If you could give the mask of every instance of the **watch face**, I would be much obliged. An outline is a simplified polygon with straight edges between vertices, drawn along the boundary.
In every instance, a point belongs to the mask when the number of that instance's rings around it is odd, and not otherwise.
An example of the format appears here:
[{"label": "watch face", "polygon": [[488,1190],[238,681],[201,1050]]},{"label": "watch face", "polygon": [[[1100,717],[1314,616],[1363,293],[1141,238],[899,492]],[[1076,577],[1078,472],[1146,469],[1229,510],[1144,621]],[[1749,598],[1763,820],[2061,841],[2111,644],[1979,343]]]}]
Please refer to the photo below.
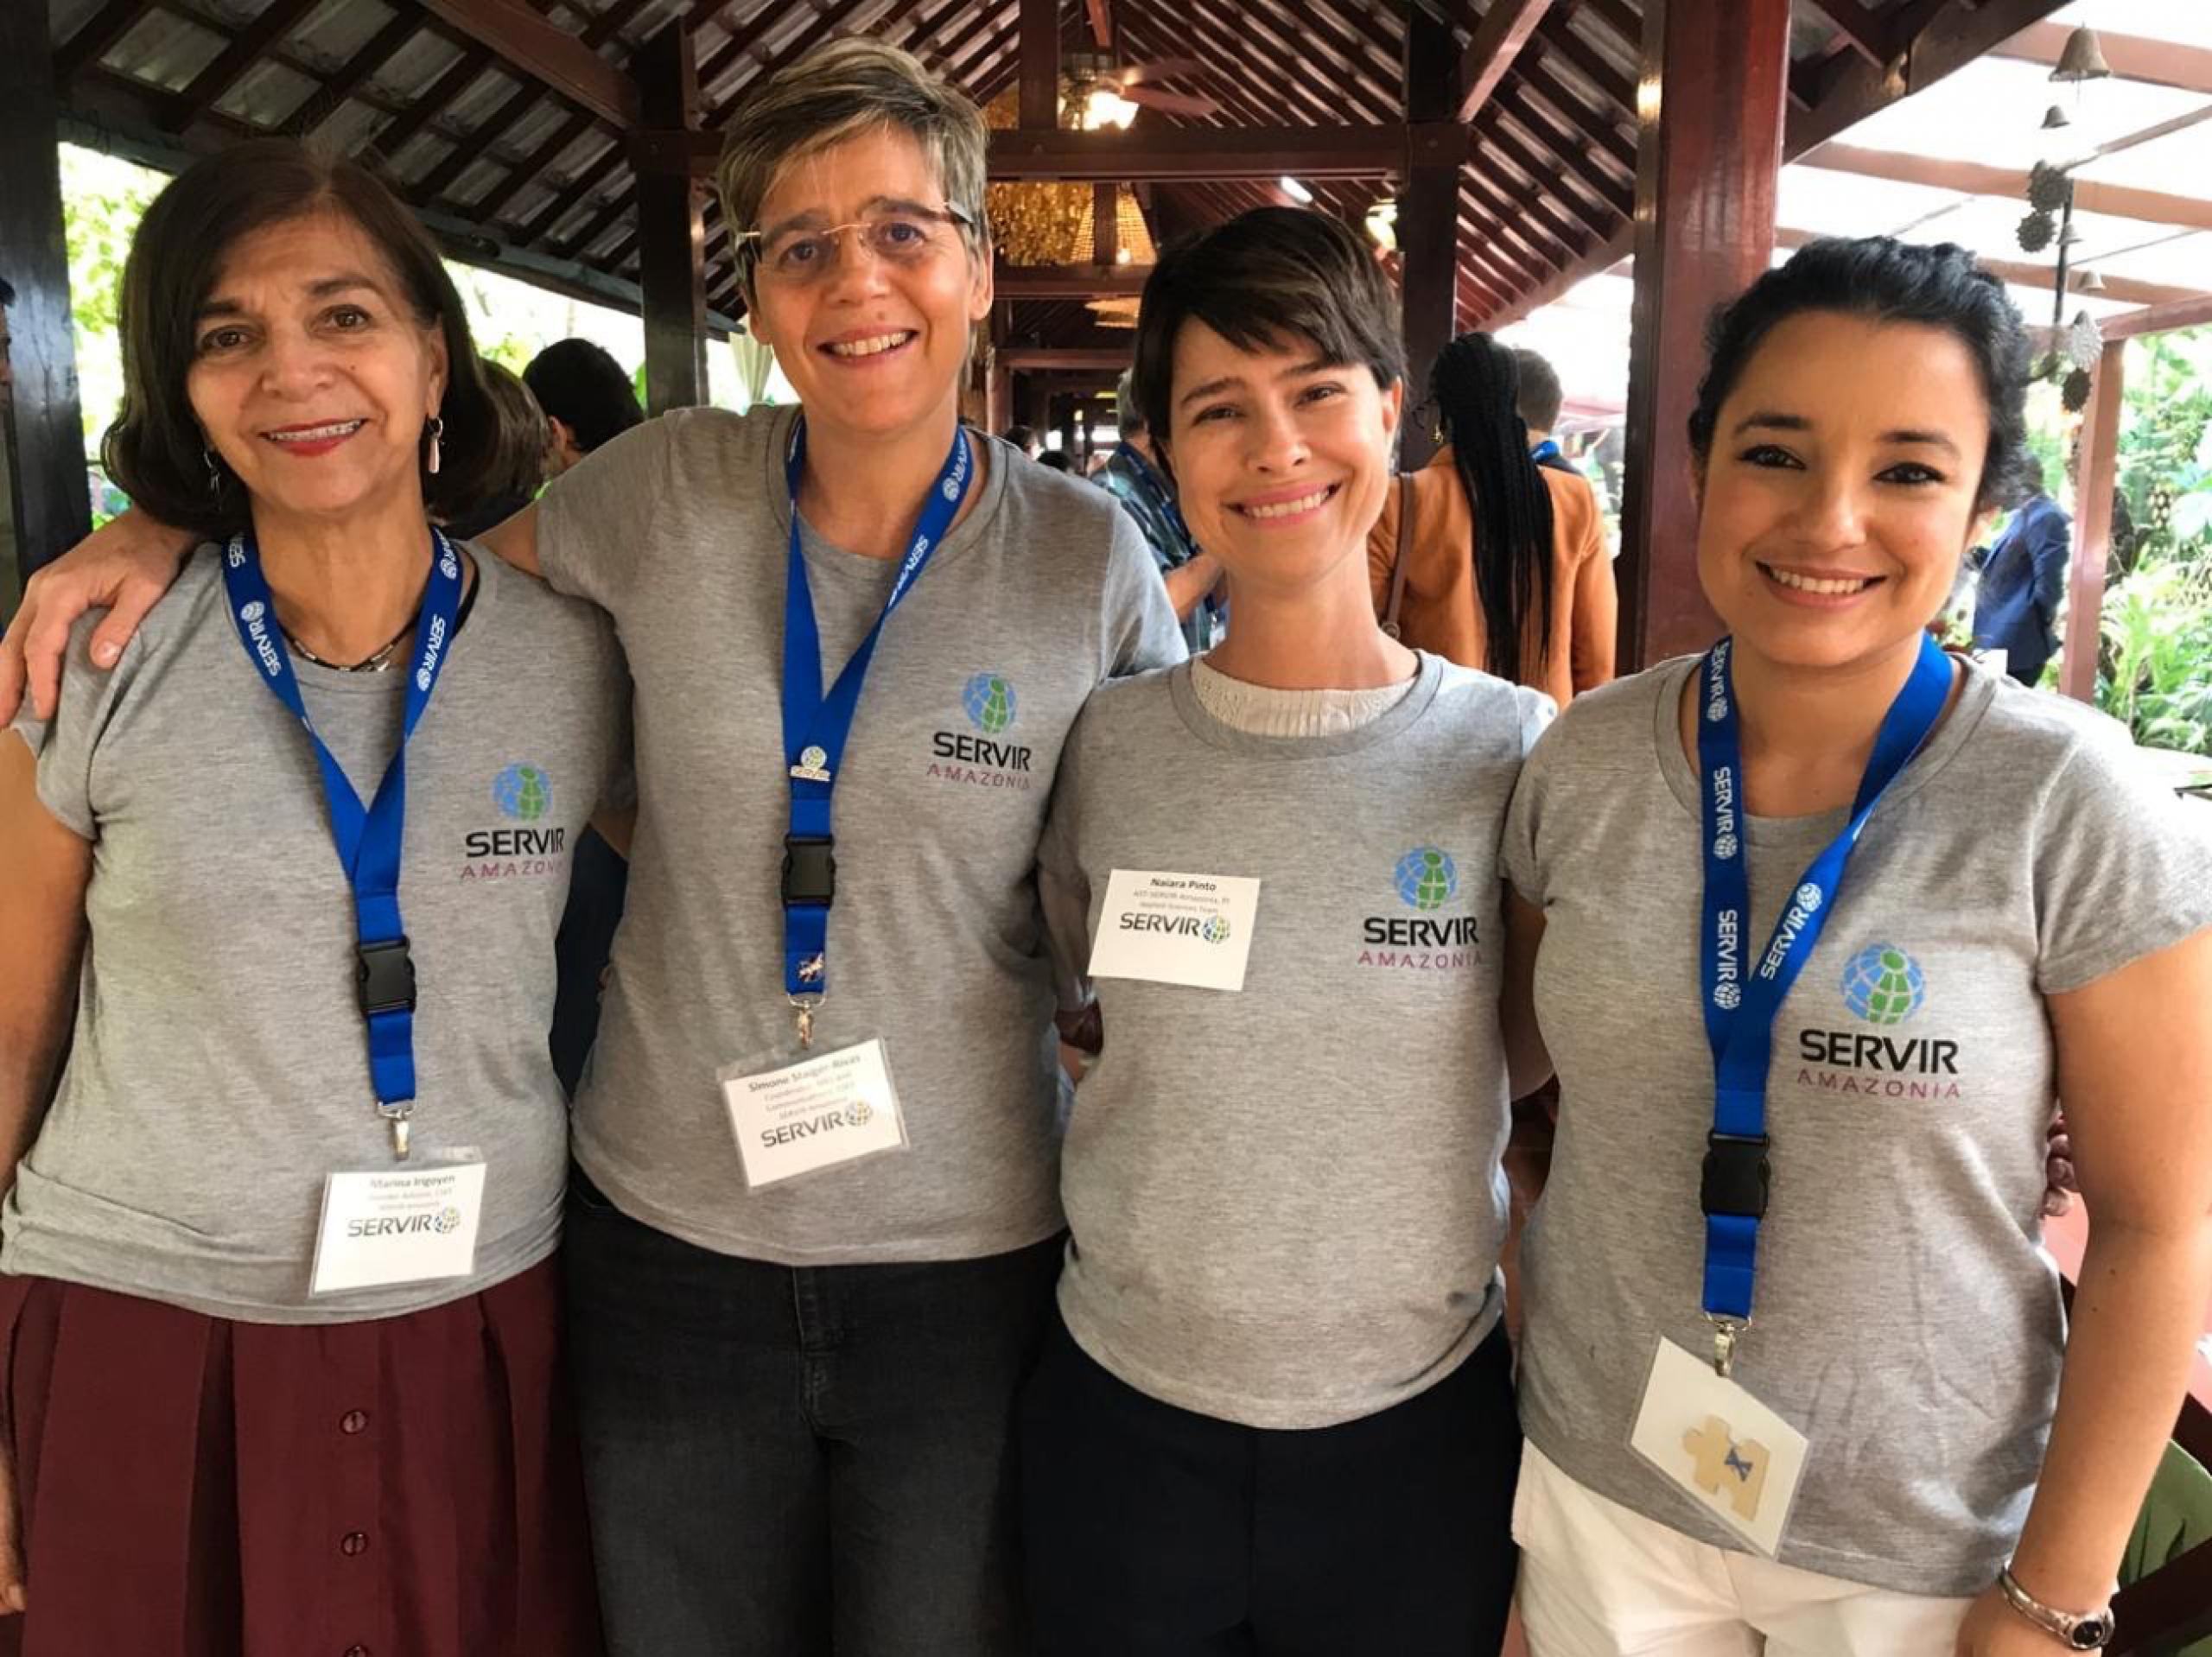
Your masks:
[{"label": "watch face", "polygon": [[2077,1650],[2094,1650],[2103,1647],[2111,1638],[2113,1629],[2113,1619],[2110,1611],[2107,1610],[2082,1618],[2075,1625],[2070,1636],[2070,1644]]}]

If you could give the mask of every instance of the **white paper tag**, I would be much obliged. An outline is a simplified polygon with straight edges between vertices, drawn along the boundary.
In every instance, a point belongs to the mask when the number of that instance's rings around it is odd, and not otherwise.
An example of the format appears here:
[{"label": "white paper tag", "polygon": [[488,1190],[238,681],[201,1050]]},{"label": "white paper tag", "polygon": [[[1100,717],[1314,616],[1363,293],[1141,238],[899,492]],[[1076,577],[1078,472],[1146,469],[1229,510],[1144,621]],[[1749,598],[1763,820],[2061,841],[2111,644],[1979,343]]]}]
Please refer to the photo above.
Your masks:
[{"label": "white paper tag", "polygon": [[873,1039],[776,1069],[748,1072],[742,1065],[728,1068],[719,1077],[738,1141],[747,1185],[755,1188],[880,1152],[904,1147],[907,1142],[882,1040]]},{"label": "white paper tag", "polygon": [[1092,977],[1136,980],[1241,992],[1254,933],[1261,882],[1256,878],[1116,869],[1110,875],[1088,974]]},{"label": "white paper tag", "polygon": [[1630,1444],[1681,1490],[1770,1557],[1776,1554],[1803,1469],[1808,1444],[1807,1438],[1735,1381],[1719,1376],[1712,1366],[1663,1336],[1659,1343]]},{"label": "white paper tag", "polygon": [[466,1276],[473,1271],[487,1166],[479,1161],[331,1174],[327,1178],[309,1292],[315,1294]]}]

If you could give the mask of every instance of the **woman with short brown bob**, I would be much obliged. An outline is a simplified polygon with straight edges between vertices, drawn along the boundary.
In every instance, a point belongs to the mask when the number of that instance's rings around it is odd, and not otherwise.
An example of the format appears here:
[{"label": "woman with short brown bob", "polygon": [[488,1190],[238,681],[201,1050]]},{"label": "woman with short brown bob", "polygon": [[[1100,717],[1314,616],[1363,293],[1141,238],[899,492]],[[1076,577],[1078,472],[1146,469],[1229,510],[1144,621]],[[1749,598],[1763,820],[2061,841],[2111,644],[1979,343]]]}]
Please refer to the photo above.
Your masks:
[{"label": "woman with short brown bob", "polygon": [[148,210],[124,277],[126,405],[106,440],[109,467],[136,500],[201,543],[111,672],[94,672],[79,628],[50,718],[24,711],[0,746],[0,1184],[9,1185],[0,1265],[0,1603],[6,1652],[459,1657],[598,1650],[579,1470],[561,1381],[555,1264],[566,1164],[566,1116],[545,1042],[567,853],[622,749],[620,674],[604,622],[434,531],[430,519],[479,497],[493,420],[458,299],[420,225],[362,169],[269,139],[190,168]]}]

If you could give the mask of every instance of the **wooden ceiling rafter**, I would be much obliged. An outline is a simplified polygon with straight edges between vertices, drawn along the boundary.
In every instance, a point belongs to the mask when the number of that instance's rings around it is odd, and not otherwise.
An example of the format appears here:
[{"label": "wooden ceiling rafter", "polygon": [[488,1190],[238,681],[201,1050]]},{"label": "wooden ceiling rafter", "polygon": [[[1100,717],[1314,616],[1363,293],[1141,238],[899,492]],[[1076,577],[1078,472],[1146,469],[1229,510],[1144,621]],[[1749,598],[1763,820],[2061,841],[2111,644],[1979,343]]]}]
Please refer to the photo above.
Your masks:
[{"label": "wooden ceiling rafter", "polygon": [[1619,221],[1632,216],[1632,202],[1624,207],[1610,199],[1605,191],[1593,189],[1580,168],[1566,157],[1554,155],[1554,145],[1541,144],[1542,155],[1531,146],[1541,143],[1534,135],[1515,130],[1522,124],[1509,119],[1507,111],[1500,111],[1484,141],[1495,153],[1502,154],[1533,181],[1557,180],[1560,187],[1548,193],[1554,204],[1578,222],[1592,236],[1601,240],[1611,233]]},{"label": "wooden ceiling rafter", "polygon": [[423,30],[423,19],[404,8],[398,11],[359,50],[326,79],[288,116],[283,126],[303,138],[311,138],[338,113],[346,102],[370,84],[374,75]]},{"label": "wooden ceiling rafter", "polygon": [[1883,67],[1896,52],[1891,41],[1892,17],[1877,15],[1859,0],[1811,0],[1815,8],[1827,18],[1847,46],[1875,67]]},{"label": "wooden ceiling rafter", "polygon": [[[1626,181],[1592,157],[1593,141],[1586,134],[1560,121],[1516,88],[1496,111],[1497,131],[1503,135],[1508,123],[1526,141],[1557,163],[1604,214],[1621,218],[1631,217],[1634,210],[1634,182],[1632,174]],[[1609,219],[1592,228],[1607,235],[1612,227]]]},{"label": "wooden ceiling rafter", "polygon": [[457,56],[412,106],[369,135],[366,143],[396,171],[398,156],[414,140],[494,65],[493,53],[479,43],[461,47]]},{"label": "wooden ceiling rafter", "polygon": [[1620,124],[1611,112],[1591,106],[1539,63],[1529,63],[1516,70],[1508,98],[1522,92],[1548,111],[1565,128],[1576,133],[1599,160],[1610,161],[1632,197],[1637,169],[1636,147],[1632,139],[1623,136]]},{"label": "wooden ceiling rafter", "polygon": [[321,0],[272,0],[264,10],[232,35],[223,48],[180,91],[168,96],[157,122],[161,128],[172,134],[182,132],[200,112],[218,104],[262,58]]},{"label": "wooden ceiling rafter", "polygon": [[639,88],[626,70],[607,60],[575,34],[562,29],[518,0],[416,0],[423,8],[496,55],[505,71],[520,79],[536,81],[545,89],[591,110],[622,130],[638,126],[643,117]]},{"label": "wooden ceiling rafter", "polygon": [[54,50],[55,84],[64,87],[79,73],[96,64],[135,27],[141,19],[156,8],[155,0],[110,0]]},{"label": "wooden ceiling rafter", "polygon": [[1470,123],[1496,92],[1535,34],[1555,0],[1493,0],[1464,47],[1457,74],[1458,104],[1456,118],[1463,124]]}]

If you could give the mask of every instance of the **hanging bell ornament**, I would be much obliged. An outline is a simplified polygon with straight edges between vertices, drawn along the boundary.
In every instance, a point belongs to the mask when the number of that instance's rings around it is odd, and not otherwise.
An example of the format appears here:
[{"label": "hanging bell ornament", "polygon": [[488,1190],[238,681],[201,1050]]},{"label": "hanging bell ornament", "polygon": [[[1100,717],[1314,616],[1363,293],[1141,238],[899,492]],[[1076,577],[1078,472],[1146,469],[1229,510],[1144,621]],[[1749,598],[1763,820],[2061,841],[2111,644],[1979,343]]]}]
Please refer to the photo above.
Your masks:
[{"label": "hanging bell ornament", "polygon": [[2070,181],[2066,172],[2061,168],[2039,162],[2031,168],[2025,197],[2031,206],[2042,212],[2056,213],[2064,206],[2070,187]]},{"label": "hanging bell ornament", "polygon": [[2086,371],[2094,366],[2102,350],[2104,342],[2101,327],[2085,310],[2078,313],[2068,329],[2065,345],[2066,355],[2077,369]]},{"label": "hanging bell ornament", "polygon": [[2038,210],[2030,213],[2020,221],[2016,235],[2018,244],[2024,251],[2032,254],[2039,252],[2050,245],[2056,233],[2056,226],[2050,213]]},{"label": "hanging bell ornament", "polygon": [[2112,72],[2102,54],[2101,41],[2094,29],[2086,25],[2076,27],[2068,37],[2058,62],[2048,78],[2054,82],[2078,83],[2090,79],[2109,77]]},{"label": "hanging bell ornament", "polygon": [[2042,130],[2057,130],[2071,125],[2071,121],[2061,106],[2055,105],[2048,107],[2041,124]]},{"label": "hanging bell ornament", "polygon": [[2078,245],[2087,238],[2077,225],[2069,220],[2065,225],[2057,239],[2061,248],[2069,248]]},{"label": "hanging bell ornament", "polygon": [[2092,385],[2091,375],[2086,371],[2077,367],[2069,374],[2061,387],[2062,405],[2068,413],[2079,413],[2085,408],[2091,394]]},{"label": "hanging bell ornament", "polygon": [[2075,291],[2084,294],[2103,294],[2106,290],[2106,285],[2100,273],[2093,269],[2078,271],[2074,277],[2073,285]]}]

